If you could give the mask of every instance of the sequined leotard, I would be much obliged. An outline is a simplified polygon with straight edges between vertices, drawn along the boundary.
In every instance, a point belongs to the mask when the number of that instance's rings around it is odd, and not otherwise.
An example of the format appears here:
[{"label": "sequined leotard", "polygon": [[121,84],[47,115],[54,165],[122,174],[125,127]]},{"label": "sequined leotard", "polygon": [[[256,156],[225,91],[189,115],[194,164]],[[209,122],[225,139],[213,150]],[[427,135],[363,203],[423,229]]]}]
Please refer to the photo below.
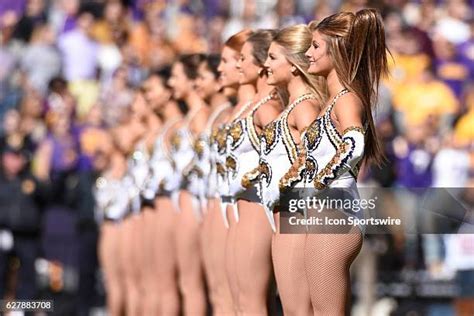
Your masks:
[{"label": "sequined leotard", "polygon": [[[260,142],[253,122],[254,114],[260,106],[279,96],[275,91],[257,102],[245,116],[234,120],[230,125],[227,139],[229,148],[229,153],[226,161],[226,165],[229,177],[229,194],[232,198],[232,203],[239,199],[243,199],[255,202],[260,202],[257,192],[257,188],[251,185],[243,186],[242,182],[244,175],[258,165],[259,157],[259,150]],[[238,220],[238,213],[235,218]]]},{"label": "sequined leotard", "polygon": [[265,126],[260,137],[260,153],[259,166],[251,172],[247,174],[244,180],[247,181],[246,185],[252,181],[258,178],[258,184],[259,194],[266,213],[273,230],[276,231],[273,215],[273,209],[278,203],[280,196],[280,192],[279,183],[282,178],[296,160],[298,156],[297,146],[291,134],[288,122],[288,117],[291,112],[297,105],[306,100],[316,98],[313,94],[309,93],[299,97],[285,109],[278,119]]},{"label": "sequined leotard", "polygon": [[[356,181],[361,161],[364,151],[364,137],[365,131],[363,128],[354,126],[346,128],[341,135],[334,125],[330,116],[331,112],[339,97],[348,92],[346,88],[337,94],[332,101],[323,115],[317,118],[302,135],[302,139],[305,153],[301,153],[306,157],[299,160],[293,167],[293,171],[292,176],[286,175],[295,182],[302,181],[308,187],[312,187],[320,190],[327,187],[332,188],[339,188],[343,189],[344,198],[359,199],[359,194]],[[363,212],[356,212],[351,209],[343,208],[342,211],[348,216],[360,218],[364,216]],[[364,227],[360,226],[362,232],[364,232]]]}]

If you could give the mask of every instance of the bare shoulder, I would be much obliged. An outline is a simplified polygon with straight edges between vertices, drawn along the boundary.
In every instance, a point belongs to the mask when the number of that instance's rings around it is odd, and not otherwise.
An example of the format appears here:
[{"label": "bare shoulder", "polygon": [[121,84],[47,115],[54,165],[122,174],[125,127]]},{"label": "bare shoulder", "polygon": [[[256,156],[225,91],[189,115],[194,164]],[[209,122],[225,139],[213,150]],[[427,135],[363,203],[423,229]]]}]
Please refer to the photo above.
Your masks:
[{"label": "bare shoulder", "polygon": [[256,120],[262,124],[263,126],[274,120],[283,110],[283,106],[279,100],[270,100],[258,108],[255,113]]},{"label": "bare shoulder", "polygon": [[314,117],[318,116],[321,111],[321,105],[317,100],[309,99],[301,102],[293,109],[291,114],[289,115],[296,116],[309,116]]},{"label": "bare shoulder", "polygon": [[214,128],[214,126],[218,126],[225,123],[230,119],[233,107],[228,107],[220,113],[218,114],[212,125]]},{"label": "bare shoulder", "polygon": [[341,96],[338,100],[334,106],[334,111],[337,117],[349,115],[351,116],[356,114],[360,115],[363,111],[363,106],[362,102],[358,96],[354,92],[350,92]]},{"label": "bare shoulder", "polygon": [[303,129],[310,125],[319,115],[321,111],[321,104],[315,100],[309,99],[302,102],[295,107],[290,114],[288,120],[290,125],[294,126],[298,129]]},{"label": "bare shoulder", "polygon": [[195,132],[196,133],[200,133],[206,125],[208,118],[210,114],[210,109],[208,108],[203,108],[202,110],[197,113],[195,118],[193,120],[191,126],[191,130]]},{"label": "bare shoulder", "polygon": [[267,111],[275,113],[279,113],[283,111],[284,107],[284,105],[278,100],[272,99],[261,106],[259,110],[261,109],[265,109],[262,111]]}]

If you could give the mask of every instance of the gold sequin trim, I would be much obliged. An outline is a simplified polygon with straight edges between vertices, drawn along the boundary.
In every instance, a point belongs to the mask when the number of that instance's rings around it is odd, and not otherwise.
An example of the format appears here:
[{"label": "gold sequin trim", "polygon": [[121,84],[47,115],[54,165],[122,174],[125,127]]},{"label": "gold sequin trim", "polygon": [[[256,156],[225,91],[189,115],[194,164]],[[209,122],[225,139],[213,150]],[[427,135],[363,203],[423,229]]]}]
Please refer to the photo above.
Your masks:
[{"label": "gold sequin trim", "polygon": [[351,131],[355,131],[359,132],[363,134],[365,134],[365,131],[363,127],[355,126],[351,126],[347,128],[343,131],[342,135],[343,135]]},{"label": "gold sequin trim", "polygon": [[232,146],[235,146],[241,139],[243,135],[242,121],[239,119],[233,123],[229,129],[229,135],[232,139]]},{"label": "gold sequin trim", "polygon": [[174,149],[178,149],[180,147],[181,143],[181,136],[177,133],[176,133],[171,137],[170,142],[171,144]]},{"label": "gold sequin trim", "polygon": [[248,172],[242,177],[241,184],[244,188],[250,188],[253,182],[257,180],[260,174],[260,168],[259,166]]},{"label": "gold sequin trim", "polygon": [[321,137],[320,124],[319,126],[320,122],[321,121],[317,120],[311,124],[307,129],[305,133],[305,138],[308,150],[312,150],[313,149],[318,145],[320,137]]},{"label": "gold sequin trim", "polygon": [[259,176],[262,176],[266,178],[268,184],[269,183],[271,182],[271,171],[270,167],[266,162],[262,161],[260,161],[258,169],[259,169]]},{"label": "gold sequin trim", "polygon": [[237,162],[235,158],[231,156],[227,156],[225,165],[227,170],[235,172],[237,168]]},{"label": "gold sequin trim", "polygon": [[218,151],[221,152],[226,148],[226,147],[227,127],[225,126],[218,130],[216,137],[217,147],[218,145]]},{"label": "gold sequin trim", "polygon": [[219,175],[225,175],[226,171],[224,164],[223,164],[219,162],[217,162],[216,165],[216,170]]},{"label": "gold sequin trim", "polygon": [[306,152],[303,146],[300,146],[300,152],[297,158],[288,171],[284,176],[280,179],[279,186],[280,191],[283,191],[292,186],[295,181],[301,180],[301,175],[305,168],[306,164]]},{"label": "gold sequin trim", "polygon": [[324,168],[318,174],[314,181],[314,184],[315,188],[320,189],[325,187],[325,178],[330,176],[334,174],[337,170],[338,166],[340,165],[342,161],[342,157],[346,155],[348,152],[350,144],[346,143],[341,143],[338,150],[337,150],[335,155],[334,156]]},{"label": "gold sequin trim", "polygon": [[264,128],[261,135],[265,140],[266,146],[266,151],[268,152],[273,146],[276,140],[277,136],[277,121],[272,122],[266,126]]},{"label": "gold sequin trim", "polygon": [[195,153],[199,156],[197,157],[202,157],[202,156],[204,152],[205,141],[203,139],[199,138],[200,139],[196,139],[193,146]]}]

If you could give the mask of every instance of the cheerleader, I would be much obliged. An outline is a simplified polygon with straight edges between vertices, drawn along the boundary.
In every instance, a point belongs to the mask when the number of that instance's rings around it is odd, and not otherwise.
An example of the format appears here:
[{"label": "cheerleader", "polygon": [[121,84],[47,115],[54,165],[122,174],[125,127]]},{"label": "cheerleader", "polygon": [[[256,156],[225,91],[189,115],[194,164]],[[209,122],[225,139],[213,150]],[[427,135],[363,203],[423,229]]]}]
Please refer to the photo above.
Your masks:
[{"label": "cheerleader", "polygon": [[[282,178],[298,158],[298,146],[300,142],[301,133],[307,128],[318,115],[323,99],[317,78],[307,73],[309,62],[305,55],[306,51],[310,47],[312,35],[307,25],[297,25],[281,29],[275,37],[269,49],[268,57],[265,63],[268,73],[267,83],[285,90],[288,94],[289,99],[284,111],[278,118],[264,128],[260,140],[260,159],[259,166],[256,170],[259,178],[259,191],[265,211],[268,215],[272,227],[277,233],[273,235],[272,244],[272,256],[276,279],[285,315],[306,315],[311,314],[311,307],[309,303],[309,289],[305,283],[303,259],[303,253],[306,236],[302,234],[279,234],[280,230],[278,214],[275,214],[276,221],[274,221],[273,212],[280,198],[280,187],[293,179],[288,177]],[[255,175],[250,173],[250,178]]]},{"label": "cheerleader", "polygon": [[98,213],[102,215],[103,221],[100,228],[100,237],[98,247],[98,255],[104,275],[104,284],[106,291],[106,299],[107,309],[112,316],[118,316],[123,314],[125,303],[125,285],[122,278],[123,268],[120,260],[116,260],[120,252],[120,237],[123,219],[128,210],[128,193],[125,185],[128,180],[126,176],[126,170],[127,166],[125,157],[116,144],[108,156],[109,164],[108,169],[97,179],[94,191]]},{"label": "cheerleader", "polygon": [[139,215],[141,224],[137,228],[140,234],[141,244],[140,250],[142,254],[141,275],[141,303],[144,314],[156,314],[157,302],[157,286],[155,274],[156,261],[155,246],[156,214],[154,206],[154,197],[150,200],[145,197],[147,185],[151,177],[151,155],[157,135],[163,124],[162,120],[157,114],[158,103],[148,101],[147,94],[148,89],[150,88],[148,82],[145,82],[141,92],[145,102],[135,102],[133,108],[134,115],[141,123],[144,129],[143,134],[139,140],[132,156],[133,167],[131,171],[137,187],[139,191],[139,195],[135,197],[140,205],[140,210]]},{"label": "cheerleader", "polygon": [[229,191],[229,174],[227,169],[229,149],[227,138],[231,121],[249,108],[255,95],[255,88],[250,84],[239,84],[240,76],[237,70],[236,65],[240,57],[240,51],[245,42],[253,33],[251,30],[243,30],[227,40],[223,48],[221,61],[218,70],[220,73],[220,80],[223,86],[229,91],[237,91],[237,103],[225,121],[219,128],[215,127],[215,143],[217,151],[216,160],[217,177],[220,199],[219,209],[222,214],[225,226],[229,229],[223,231],[218,221],[214,227],[216,234],[226,236],[221,239],[224,243],[219,243],[216,258],[220,261],[215,263],[219,268],[219,273],[223,291],[228,295],[227,288],[231,290],[231,300],[226,300],[225,310],[231,309],[232,313],[237,313],[238,291],[235,254],[229,246],[236,242],[236,225],[237,219],[234,212],[235,208],[230,206],[235,202]]},{"label": "cheerleader", "polygon": [[154,207],[153,229],[151,239],[153,243],[153,264],[149,282],[153,285],[154,300],[148,314],[159,315],[179,315],[179,298],[177,282],[177,261],[174,247],[177,211],[171,199],[171,192],[179,190],[178,182],[173,180],[174,172],[173,163],[170,153],[170,133],[182,118],[182,114],[176,102],[171,99],[172,92],[167,83],[170,73],[170,68],[166,67],[152,74],[145,83],[147,101],[162,120],[162,126],[154,142],[153,153],[150,159],[151,174],[144,195],[144,199],[149,205]]},{"label": "cheerleader", "polygon": [[128,157],[127,163],[128,167],[127,173],[132,181],[128,184],[129,211],[123,222],[121,238],[122,249],[121,250],[121,259],[123,268],[126,291],[126,315],[137,315],[141,314],[143,306],[144,274],[142,273],[144,264],[143,239],[143,214],[141,214],[141,206],[140,191],[144,186],[148,172],[148,156],[142,139],[145,132],[145,126],[142,121],[142,117],[140,113],[146,106],[146,102],[142,90],[136,92],[132,107],[131,120],[119,128],[120,141]]},{"label": "cheerleader", "polygon": [[[308,128],[302,136],[304,147],[302,155],[286,179],[290,185],[296,169],[307,178],[303,181],[311,182],[317,194],[326,188],[344,188],[344,198],[359,199],[356,182],[359,165],[363,160],[380,163],[382,154],[377,139],[372,112],[376,99],[379,80],[381,76],[387,74],[387,51],[383,24],[377,11],[372,9],[364,9],[354,13],[342,12],[323,19],[320,23],[312,22],[309,26],[313,34],[311,46],[306,54],[310,62],[308,73],[323,77],[326,81],[330,102],[322,109],[322,113]],[[330,234],[318,232],[307,235],[304,251],[305,280],[310,292],[310,300],[314,315],[344,315],[348,313],[350,304],[350,265],[361,249],[363,237],[363,227],[354,226],[348,233],[338,234]],[[363,213],[344,208],[339,214],[346,217],[360,217]]]},{"label": "cheerleader", "polygon": [[[226,266],[226,247],[229,229],[229,221],[225,202],[228,197],[227,182],[227,174],[225,168],[225,162],[227,153],[226,138],[228,125],[227,124],[233,108],[230,108],[217,117],[213,123],[211,129],[210,145],[211,155],[211,164],[210,187],[215,180],[215,198],[210,200],[211,216],[212,218],[210,226],[212,245],[212,252],[210,264],[213,268],[212,276],[215,290],[213,294],[213,300],[215,304],[214,315],[230,315],[234,313],[234,306]],[[222,86],[227,97],[234,99],[237,97],[238,101],[234,108],[240,108],[248,103],[253,91],[251,87],[245,85],[239,86],[239,76],[236,70],[236,64],[240,56],[240,51],[245,41],[252,32],[248,30],[244,30],[232,36],[226,41],[222,50],[220,62],[218,66],[219,77],[219,81]],[[231,218],[232,223],[236,222]],[[234,215],[229,214],[229,218]],[[210,193],[212,196],[212,189]]]},{"label": "cheerleader", "polygon": [[262,128],[278,116],[282,109],[282,104],[279,94],[274,87],[267,85],[267,74],[263,64],[267,56],[268,49],[276,31],[270,30],[259,30],[250,36],[242,47],[240,59],[236,66],[240,74],[239,84],[252,86],[256,92],[254,99],[250,106],[234,114],[233,119],[229,124],[228,140],[229,152],[226,160],[229,182],[229,192],[233,199],[233,203],[235,226],[235,238],[232,243],[228,243],[228,253],[233,253],[235,268],[237,293],[234,293],[234,302],[239,314],[267,315],[267,296],[269,292],[272,279],[271,248],[271,238],[272,234],[265,218],[265,214],[261,209],[260,200],[255,186],[242,187],[242,182],[246,182],[242,176],[258,165],[258,150],[259,146],[258,135]]},{"label": "cheerleader", "polygon": [[197,77],[197,70],[199,65],[203,60],[203,55],[183,55],[178,61],[173,64],[171,77],[168,82],[173,89],[174,98],[185,102],[189,109],[188,113],[174,133],[173,138],[173,160],[176,166],[176,176],[181,179],[181,188],[179,192],[179,212],[176,230],[176,244],[179,274],[180,289],[183,296],[184,315],[204,315],[206,311],[206,300],[199,237],[199,230],[201,218],[200,202],[196,197],[196,175],[193,169],[193,160],[195,153],[193,146],[196,138],[204,129],[210,112],[204,101],[200,98],[196,91],[194,82]]},{"label": "cheerleader", "polygon": [[212,113],[210,116],[205,129],[195,143],[196,159],[197,166],[202,172],[200,184],[200,189],[201,201],[207,200],[202,206],[203,212],[203,219],[201,229],[201,249],[209,296],[213,311],[215,315],[225,314],[226,296],[224,295],[228,292],[230,297],[230,291],[222,293],[221,285],[217,271],[220,267],[216,266],[214,258],[216,244],[221,243],[220,236],[214,236],[213,222],[217,220],[224,227],[221,215],[218,208],[219,202],[216,198],[217,192],[217,177],[215,161],[216,152],[212,134],[213,127],[219,124],[228,115],[232,105],[222,91],[222,87],[218,81],[219,75],[217,68],[220,62],[220,55],[210,55],[199,65],[198,72],[198,78],[196,81],[196,90],[202,99],[210,106]]}]

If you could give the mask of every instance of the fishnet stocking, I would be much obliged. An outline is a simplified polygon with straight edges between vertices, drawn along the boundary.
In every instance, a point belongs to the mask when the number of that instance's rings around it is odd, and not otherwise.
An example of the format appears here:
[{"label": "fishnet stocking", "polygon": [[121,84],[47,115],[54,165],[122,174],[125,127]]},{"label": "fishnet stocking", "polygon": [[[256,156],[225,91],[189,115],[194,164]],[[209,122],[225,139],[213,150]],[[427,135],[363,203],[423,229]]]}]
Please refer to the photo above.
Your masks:
[{"label": "fishnet stocking", "polygon": [[349,313],[350,276],[349,271],[350,266],[361,249],[363,239],[358,228],[354,227],[350,233],[342,234],[308,234],[306,240],[304,257],[307,279],[311,295],[311,299],[314,315],[322,316],[327,315],[345,315]]}]

